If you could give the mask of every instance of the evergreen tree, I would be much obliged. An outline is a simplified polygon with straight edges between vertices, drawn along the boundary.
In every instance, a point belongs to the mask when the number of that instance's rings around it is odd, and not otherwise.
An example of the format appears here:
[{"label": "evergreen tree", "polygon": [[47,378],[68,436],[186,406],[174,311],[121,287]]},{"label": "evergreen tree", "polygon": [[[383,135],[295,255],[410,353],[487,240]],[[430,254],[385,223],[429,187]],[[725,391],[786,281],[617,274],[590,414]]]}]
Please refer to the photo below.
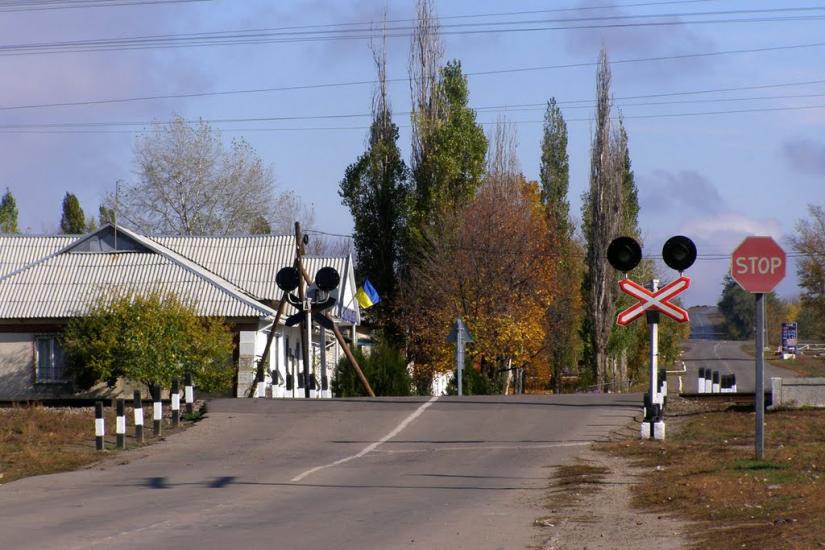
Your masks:
[{"label": "evergreen tree", "polygon": [[249,232],[253,235],[268,235],[272,233],[272,229],[270,224],[267,219],[263,215],[259,215],[251,221]]},{"label": "evergreen tree", "polygon": [[0,201],[0,233],[11,234],[15,234],[19,233],[18,224],[18,210],[16,204],[16,200],[8,188]]},{"label": "evergreen tree", "polygon": [[[397,143],[399,132],[393,120],[386,85],[386,57],[383,49],[372,51],[378,74],[378,85],[373,104],[373,119],[370,129],[367,151],[348,167],[340,184],[339,193],[345,206],[349,208],[354,220],[354,245],[357,259],[356,270],[360,278],[368,277],[384,300],[381,304],[390,304],[397,288],[397,275],[401,258],[407,219],[407,199],[409,192],[408,169],[402,158]],[[380,303],[377,312],[385,311]]]},{"label": "evergreen tree", "polygon": [[629,139],[621,118],[619,124],[619,130],[620,150],[624,150],[624,157],[622,165],[622,235],[631,236],[637,239],[640,235],[640,230],[638,224],[638,216],[640,209],[638,197],[638,190],[635,181],[635,176],[632,169],[629,148]]},{"label": "evergreen tree", "polygon": [[62,213],[60,225],[62,233],[72,235],[83,234],[87,228],[86,223],[85,216],[78,199],[74,194],[67,192],[62,203]]},{"label": "evergreen tree", "polygon": [[112,225],[116,225],[116,217],[115,210],[106,206],[102,204],[99,207],[99,222],[101,226],[108,224]]}]

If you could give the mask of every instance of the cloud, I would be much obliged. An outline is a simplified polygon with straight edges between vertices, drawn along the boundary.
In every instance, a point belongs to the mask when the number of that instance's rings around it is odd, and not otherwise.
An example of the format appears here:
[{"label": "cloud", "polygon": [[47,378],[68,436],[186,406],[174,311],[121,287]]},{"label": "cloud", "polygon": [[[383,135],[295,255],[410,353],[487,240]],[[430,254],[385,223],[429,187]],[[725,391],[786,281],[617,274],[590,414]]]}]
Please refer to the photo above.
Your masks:
[{"label": "cloud", "polygon": [[[640,22],[666,22],[671,24],[658,26],[590,28],[565,31],[568,51],[572,53],[595,55],[601,47],[605,47],[611,59],[629,57],[652,57],[674,55],[713,49],[713,43],[711,39],[701,36],[689,28],[679,17],[669,16],[652,19],[625,19],[634,14],[614,5],[608,5],[603,9],[596,11],[584,10],[579,17],[595,16],[609,18],[568,24],[572,26],[581,25],[618,25]],[[630,70],[642,76],[654,78],[669,78],[706,67],[710,60],[699,58],[676,61],[668,61],[633,64]],[[583,8],[593,4],[583,1],[578,4]],[[608,19],[614,17],[622,17],[622,19]]]},{"label": "cloud", "polygon": [[825,144],[809,139],[796,139],[786,141],[782,144],[781,151],[788,165],[791,169],[803,174],[818,176],[825,176]]},{"label": "cloud", "polygon": [[654,211],[662,213],[675,210],[683,211],[687,209],[696,212],[705,213],[709,212],[716,213],[726,210],[727,205],[717,189],[707,177],[694,170],[685,170],[677,172],[672,172],[665,170],[655,170],[652,174],[638,177],[638,185],[640,192],[640,202],[642,209],[649,212]]}]

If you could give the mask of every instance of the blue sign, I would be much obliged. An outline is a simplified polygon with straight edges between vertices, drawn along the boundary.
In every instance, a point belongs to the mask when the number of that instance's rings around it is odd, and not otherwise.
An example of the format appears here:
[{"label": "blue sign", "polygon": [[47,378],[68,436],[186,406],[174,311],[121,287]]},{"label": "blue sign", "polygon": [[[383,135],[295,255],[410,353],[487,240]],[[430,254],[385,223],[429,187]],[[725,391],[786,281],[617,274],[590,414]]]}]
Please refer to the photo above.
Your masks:
[{"label": "blue sign", "polygon": [[782,349],[789,352],[795,352],[797,347],[797,322],[783,322],[782,325],[781,341]]}]

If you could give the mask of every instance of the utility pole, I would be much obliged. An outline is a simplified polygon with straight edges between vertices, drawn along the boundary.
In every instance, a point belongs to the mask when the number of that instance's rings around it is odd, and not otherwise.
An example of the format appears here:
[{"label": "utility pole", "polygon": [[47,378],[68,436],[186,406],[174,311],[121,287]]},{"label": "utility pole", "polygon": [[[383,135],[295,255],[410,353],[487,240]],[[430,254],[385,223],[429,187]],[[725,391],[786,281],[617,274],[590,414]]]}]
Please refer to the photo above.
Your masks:
[{"label": "utility pole", "polygon": [[[301,374],[303,381],[305,398],[310,398],[309,376],[311,337],[312,324],[311,317],[311,309],[306,292],[306,282],[304,276],[299,277],[298,295],[304,311],[305,317],[301,324],[302,342],[303,371]],[[303,238],[299,222],[295,222],[296,253],[298,258],[299,272],[302,276],[305,271],[303,263],[303,257],[305,252]]]}]

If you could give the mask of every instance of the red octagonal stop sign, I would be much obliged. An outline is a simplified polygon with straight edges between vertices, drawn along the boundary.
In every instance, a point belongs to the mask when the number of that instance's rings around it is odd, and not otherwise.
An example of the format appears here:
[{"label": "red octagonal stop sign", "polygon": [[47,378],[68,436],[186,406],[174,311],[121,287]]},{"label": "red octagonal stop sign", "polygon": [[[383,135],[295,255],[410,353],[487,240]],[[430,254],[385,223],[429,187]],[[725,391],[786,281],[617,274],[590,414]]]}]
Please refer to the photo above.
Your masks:
[{"label": "red octagonal stop sign", "polygon": [[745,239],[733,252],[731,262],[731,274],[734,280],[745,290],[752,293],[767,293],[772,291],[785,276],[786,272],[786,255],[784,251],[771,237],[763,236],[752,236]]}]

